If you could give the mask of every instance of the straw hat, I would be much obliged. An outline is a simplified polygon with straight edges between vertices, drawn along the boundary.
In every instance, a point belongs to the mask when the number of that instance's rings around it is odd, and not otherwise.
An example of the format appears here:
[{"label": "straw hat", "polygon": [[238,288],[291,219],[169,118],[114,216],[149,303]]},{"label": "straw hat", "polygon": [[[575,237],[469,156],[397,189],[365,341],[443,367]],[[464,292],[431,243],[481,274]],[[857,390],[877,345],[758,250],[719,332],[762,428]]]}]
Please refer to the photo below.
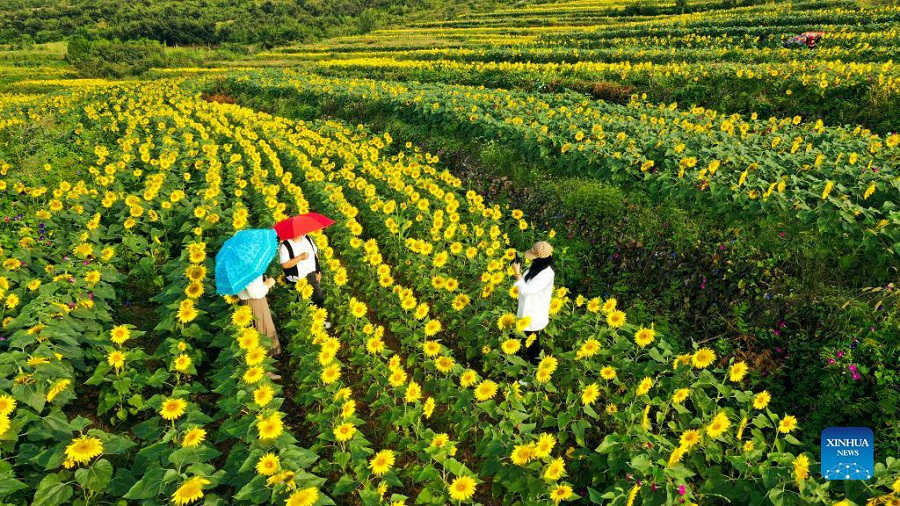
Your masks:
[{"label": "straw hat", "polygon": [[525,257],[528,259],[542,258],[546,258],[552,255],[553,251],[553,247],[548,242],[544,241],[539,241],[534,244],[532,248],[524,252]]}]

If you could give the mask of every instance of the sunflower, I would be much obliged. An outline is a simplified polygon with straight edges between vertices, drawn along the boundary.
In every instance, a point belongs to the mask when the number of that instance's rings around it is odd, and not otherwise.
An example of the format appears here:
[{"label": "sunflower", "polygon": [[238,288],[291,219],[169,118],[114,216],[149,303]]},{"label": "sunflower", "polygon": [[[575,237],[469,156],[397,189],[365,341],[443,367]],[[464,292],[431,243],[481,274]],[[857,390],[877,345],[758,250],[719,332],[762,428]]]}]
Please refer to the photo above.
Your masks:
[{"label": "sunflower", "polygon": [[441,448],[445,446],[449,441],[449,436],[445,433],[437,433],[432,439],[430,446],[436,448]]},{"label": "sunflower", "polygon": [[317,488],[313,487],[302,489],[295,492],[290,496],[288,498],[286,502],[286,506],[311,506],[317,502],[319,498],[319,492]]},{"label": "sunflower", "polygon": [[196,476],[185,481],[172,495],[172,501],[179,506],[191,503],[204,497],[203,486],[210,484],[210,481],[202,477]]},{"label": "sunflower", "polygon": [[410,381],[407,387],[405,392],[404,399],[406,403],[414,403],[420,400],[422,395],[421,387],[418,383],[414,381]]},{"label": "sunflower", "polygon": [[177,357],[173,363],[173,366],[176,371],[183,373],[187,372],[192,363],[191,359],[187,354],[182,354]]},{"label": "sunflower", "polygon": [[646,394],[652,388],[653,384],[653,380],[648,377],[644,377],[639,384],[636,390],[636,395],[640,396]]},{"label": "sunflower", "polygon": [[239,327],[247,327],[253,320],[252,312],[248,306],[240,306],[232,315],[232,323]]},{"label": "sunflower", "polygon": [[425,340],[423,343],[423,350],[426,357],[433,357],[439,354],[441,350],[441,345],[437,341],[429,340]]},{"label": "sunflower", "polygon": [[712,420],[706,429],[706,434],[713,438],[717,438],[718,437],[727,430],[731,423],[727,416],[724,412],[719,412]]},{"label": "sunflower", "polygon": [[172,421],[182,416],[185,412],[187,405],[187,403],[184,399],[168,399],[162,402],[159,413],[164,420]]},{"label": "sunflower", "polygon": [[475,396],[478,401],[486,401],[493,398],[497,391],[497,384],[491,380],[485,380],[478,384],[475,390]]},{"label": "sunflower", "polygon": [[626,322],[626,314],[622,311],[618,310],[614,310],[609,312],[606,320],[608,325],[613,328],[621,328]]},{"label": "sunflower", "polygon": [[256,470],[259,475],[266,476],[271,476],[280,470],[280,460],[278,456],[272,453],[265,453],[259,460],[256,465]]},{"label": "sunflower", "polygon": [[733,382],[738,382],[742,381],[748,370],[747,364],[743,360],[735,363],[730,367],[729,374],[729,379]]},{"label": "sunflower", "polygon": [[266,405],[273,399],[274,395],[274,391],[271,386],[267,385],[263,385],[255,389],[253,393],[254,401],[258,406],[262,407]]},{"label": "sunflower", "polygon": [[524,466],[532,460],[535,456],[535,449],[533,444],[523,444],[521,445],[516,445],[510,455],[510,458],[514,465]]},{"label": "sunflower", "polygon": [[265,372],[261,367],[255,366],[247,369],[245,373],[243,374],[242,379],[245,383],[250,384],[254,384],[261,380]]},{"label": "sunflower", "polygon": [[369,467],[376,476],[382,476],[388,472],[394,464],[395,460],[395,456],[393,450],[386,449],[378,452],[369,462]]},{"label": "sunflower", "polygon": [[7,394],[3,394],[5,395],[0,395],[0,416],[5,416],[10,414],[16,407],[17,402],[13,397]]},{"label": "sunflower", "polygon": [[754,396],[753,403],[753,408],[760,410],[765,409],[771,400],[771,396],[768,392],[764,390]]},{"label": "sunflower", "polygon": [[366,346],[367,351],[371,354],[377,354],[382,352],[385,348],[385,343],[379,336],[374,336],[367,339]]},{"label": "sunflower", "polygon": [[95,457],[99,456],[103,451],[103,445],[99,438],[85,436],[81,436],[73,439],[71,443],[66,447],[65,452],[66,457],[77,463],[86,463]]},{"label": "sunflower", "polygon": [[680,388],[675,391],[672,396],[672,402],[676,404],[680,404],[688,397],[690,393],[690,389],[686,388]]},{"label": "sunflower", "polygon": [[423,405],[423,414],[426,419],[430,419],[432,415],[435,408],[435,401],[433,397],[428,397]]},{"label": "sunflower", "polygon": [[52,402],[59,394],[63,392],[68,388],[71,383],[71,379],[62,379],[57,381],[51,386],[46,395],[47,402]]},{"label": "sunflower", "polygon": [[190,281],[194,282],[198,282],[202,281],[205,277],[207,272],[205,267],[201,265],[191,265],[185,269],[185,275]]},{"label": "sunflower", "polygon": [[424,332],[426,336],[432,336],[436,334],[442,330],[442,325],[440,321],[432,319],[427,322],[424,328]]},{"label": "sunflower", "polygon": [[192,321],[197,317],[198,313],[195,307],[192,299],[185,299],[179,304],[179,308],[177,312],[177,317],[180,323],[188,323]]},{"label": "sunflower", "polygon": [[600,343],[595,339],[591,338],[584,342],[576,353],[576,359],[589,358],[595,355],[600,349]]},{"label": "sunflower", "polygon": [[474,479],[468,476],[459,476],[449,486],[449,494],[452,500],[460,502],[467,500],[473,496],[476,488],[476,483]]},{"label": "sunflower", "polygon": [[349,399],[343,403],[341,410],[341,417],[345,419],[350,417],[354,415],[356,410],[356,401],[352,399]]},{"label": "sunflower", "polygon": [[557,369],[558,365],[558,361],[555,357],[547,356],[542,359],[538,365],[538,369],[541,370],[546,371],[551,374]]},{"label": "sunflower", "polygon": [[407,375],[405,371],[399,368],[393,371],[389,376],[388,380],[391,385],[395,387],[399,387],[406,383]]},{"label": "sunflower", "polygon": [[[261,346],[257,346],[246,351],[245,357],[245,363],[250,366],[255,366],[261,364],[265,360],[266,356],[266,350]],[[334,354],[331,354],[332,359]],[[329,359],[326,363],[331,361]]]},{"label": "sunflower", "polygon": [[531,324],[531,317],[525,316],[521,318],[517,318],[516,325],[516,330],[519,332],[524,332]]},{"label": "sunflower", "polygon": [[[85,274],[84,279],[87,284],[91,286],[95,285],[97,283],[101,280],[101,272],[94,270]],[[38,287],[40,284],[40,280],[36,280],[38,281]]]},{"label": "sunflower", "polygon": [[344,442],[350,440],[356,432],[356,427],[349,423],[344,423],[334,428],[333,431],[335,438],[338,442]]},{"label": "sunflower", "polygon": [[435,365],[438,370],[443,373],[447,373],[450,372],[455,364],[455,360],[451,357],[447,356],[441,356],[435,361]]},{"label": "sunflower", "polygon": [[279,437],[283,432],[283,424],[281,420],[281,413],[275,412],[264,418],[260,418],[257,427],[259,434],[259,439],[264,440],[269,440]]},{"label": "sunflower", "polygon": [[501,348],[506,355],[512,355],[519,351],[521,347],[521,341],[518,339],[507,339],[501,344]]},{"label": "sunflower", "polygon": [[789,433],[797,428],[798,424],[796,417],[791,415],[787,415],[778,423],[778,432],[785,433]]},{"label": "sunflower", "polygon": [[716,356],[714,351],[708,348],[701,348],[694,353],[691,358],[691,363],[694,368],[702,369],[708,367],[715,360]]},{"label": "sunflower", "polygon": [[259,334],[253,327],[248,327],[241,330],[237,339],[238,344],[241,349],[247,350],[259,346]]},{"label": "sunflower", "polygon": [[591,405],[596,401],[599,396],[599,386],[595,383],[591,383],[583,389],[581,397],[581,401],[583,405]]},{"label": "sunflower", "polygon": [[680,440],[680,445],[686,449],[689,449],[696,445],[700,440],[700,435],[699,431],[691,429],[686,431],[681,435]]},{"label": "sunflower", "polygon": [[545,469],[543,476],[544,479],[550,481],[557,481],[565,475],[565,465],[563,459],[560,457],[554,459],[549,463]]},{"label": "sunflower", "polygon": [[809,459],[806,455],[802,454],[796,457],[792,462],[794,473],[795,480],[799,485],[801,482],[809,477]]},{"label": "sunflower", "polygon": [[467,369],[460,374],[460,387],[467,388],[473,385],[478,379],[477,372],[471,369]]},{"label": "sunflower", "polygon": [[515,327],[517,319],[515,315],[511,313],[505,313],[499,317],[497,321],[497,325],[500,330],[508,330]]},{"label": "sunflower", "polygon": [[464,309],[471,301],[470,297],[464,294],[459,294],[453,299],[452,306],[455,311],[460,311]]},{"label": "sunflower", "polygon": [[539,437],[534,447],[535,457],[540,458],[544,458],[548,456],[556,444],[556,438],[552,434],[542,433]]},{"label": "sunflower", "polygon": [[0,437],[4,434],[9,430],[11,426],[11,422],[8,415],[0,415]]},{"label": "sunflower", "polygon": [[617,374],[616,369],[611,366],[606,366],[601,369],[600,373],[602,378],[606,380],[612,380],[616,378]]},{"label": "sunflower", "polygon": [[125,354],[120,351],[116,350],[109,353],[107,357],[107,364],[116,369],[120,369],[124,366],[125,360]]},{"label": "sunflower", "polygon": [[189,430],[185,435],[182,441],[182,446],[187,448],[191,448],[199,446],[206,438],[206,432],[204,429],[195,427]]},{"label": "sunflower", "polygon": [[617,305],[617,299],[613,298],[608,298],[603,304],[601,309],[604,314],[608,314],[612,312],[616,309]]},{"label": "sunflower", "polygon": [[185,288],[184,292],[187,297],[191,299],[196,299],[203,295],[204,289],[202,283],[196,282],[192,282]]},{"label": "sunflower", "polygon": [[574,494],[572,488],[568,485],[561,484],[552,489],[550,493],[550,497],[554,504],[558,504],[562,501],[570,499]]},{"label": "sunflower", "polygon": [[113,328],[110,332],[110,338],[112,342],[120,346],[126,341],[130,338],[130,330],[124,325],[120,325]]},{"label": "sunflower", "polygon": [[643,348],[653,342],[655,338],[655,329],[645,328],[641,327],[635,334],[634,338],[635,342],[639,347]]}]

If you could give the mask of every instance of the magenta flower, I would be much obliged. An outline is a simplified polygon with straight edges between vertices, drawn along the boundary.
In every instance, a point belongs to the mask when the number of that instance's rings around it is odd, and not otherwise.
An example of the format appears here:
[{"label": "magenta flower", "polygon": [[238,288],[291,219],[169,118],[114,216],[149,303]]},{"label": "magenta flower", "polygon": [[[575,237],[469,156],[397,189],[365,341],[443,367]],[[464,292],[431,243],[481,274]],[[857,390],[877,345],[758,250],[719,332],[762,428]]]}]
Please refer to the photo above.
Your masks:
[{"label": "magenta flower", "polygon": [[678,491],[679,495],[683,495],[682,496],[686,494],[686,488],[683,484],[679,486]]}]

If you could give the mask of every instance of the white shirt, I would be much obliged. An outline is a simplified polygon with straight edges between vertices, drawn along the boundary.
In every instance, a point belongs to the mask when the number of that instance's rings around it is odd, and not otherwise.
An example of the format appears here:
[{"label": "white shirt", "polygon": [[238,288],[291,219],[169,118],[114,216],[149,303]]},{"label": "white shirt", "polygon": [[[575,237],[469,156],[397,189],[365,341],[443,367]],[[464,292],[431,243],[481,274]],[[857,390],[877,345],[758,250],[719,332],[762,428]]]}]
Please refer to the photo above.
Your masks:
[{"label": "white shirt", "polygon": [[261,299],[267,296],[269,289],[264,283],[262,274],[260,276],[251,281],[245,288],[238,293],[238,297],[242,300],[255,299]]},{"label": "white shirt", "polygon": [[[294,254],[294,258],[304,253],[308,254],[307,258],[298,262],[296,266],[299,276],[297,277],[291,276],[287,277],[288,281],[295,282],[311,273],[315,271],[316,262],[315,257],[317,249],[305,235],[296,240],[288,239]],[[285,245],[281,244],[279,248],[279,260],[282,265],[292,259]]]},{"label": "white shirt", "polygon": [[517,317],[522,318],[526,316],[530,317],[530,323],[525,331],[540,331],[549,323],[549,309],[553,291],[554,271],[548,266],[528,281],[523,277],[515,282],[514,286],[518,287],[518,306]]}]

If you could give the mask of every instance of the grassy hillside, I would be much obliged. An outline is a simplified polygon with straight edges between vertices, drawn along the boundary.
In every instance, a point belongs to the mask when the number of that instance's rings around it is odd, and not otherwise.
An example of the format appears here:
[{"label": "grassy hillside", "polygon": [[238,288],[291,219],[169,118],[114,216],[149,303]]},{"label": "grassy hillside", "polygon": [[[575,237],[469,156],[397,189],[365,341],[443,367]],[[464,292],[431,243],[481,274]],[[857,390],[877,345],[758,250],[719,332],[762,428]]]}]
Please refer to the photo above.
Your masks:
[{"label": "grassy hillside", "polygon": [[326,36],[365,33],[380,26],[411,20],[441,19],[478,9],[488,9],[512,2],[501,0],[477,1],[473,0],[425,1],[401,0],[262,0],[141,0],[130,2],[111,0],[73,0],[62,2],[51,0],[0,0],[0,43],[45,42],[60,40],[81,31],[101,37],[127,39],[149,38],[171,44],[257,43],[269,45],[298,40],[311,40]]}]

